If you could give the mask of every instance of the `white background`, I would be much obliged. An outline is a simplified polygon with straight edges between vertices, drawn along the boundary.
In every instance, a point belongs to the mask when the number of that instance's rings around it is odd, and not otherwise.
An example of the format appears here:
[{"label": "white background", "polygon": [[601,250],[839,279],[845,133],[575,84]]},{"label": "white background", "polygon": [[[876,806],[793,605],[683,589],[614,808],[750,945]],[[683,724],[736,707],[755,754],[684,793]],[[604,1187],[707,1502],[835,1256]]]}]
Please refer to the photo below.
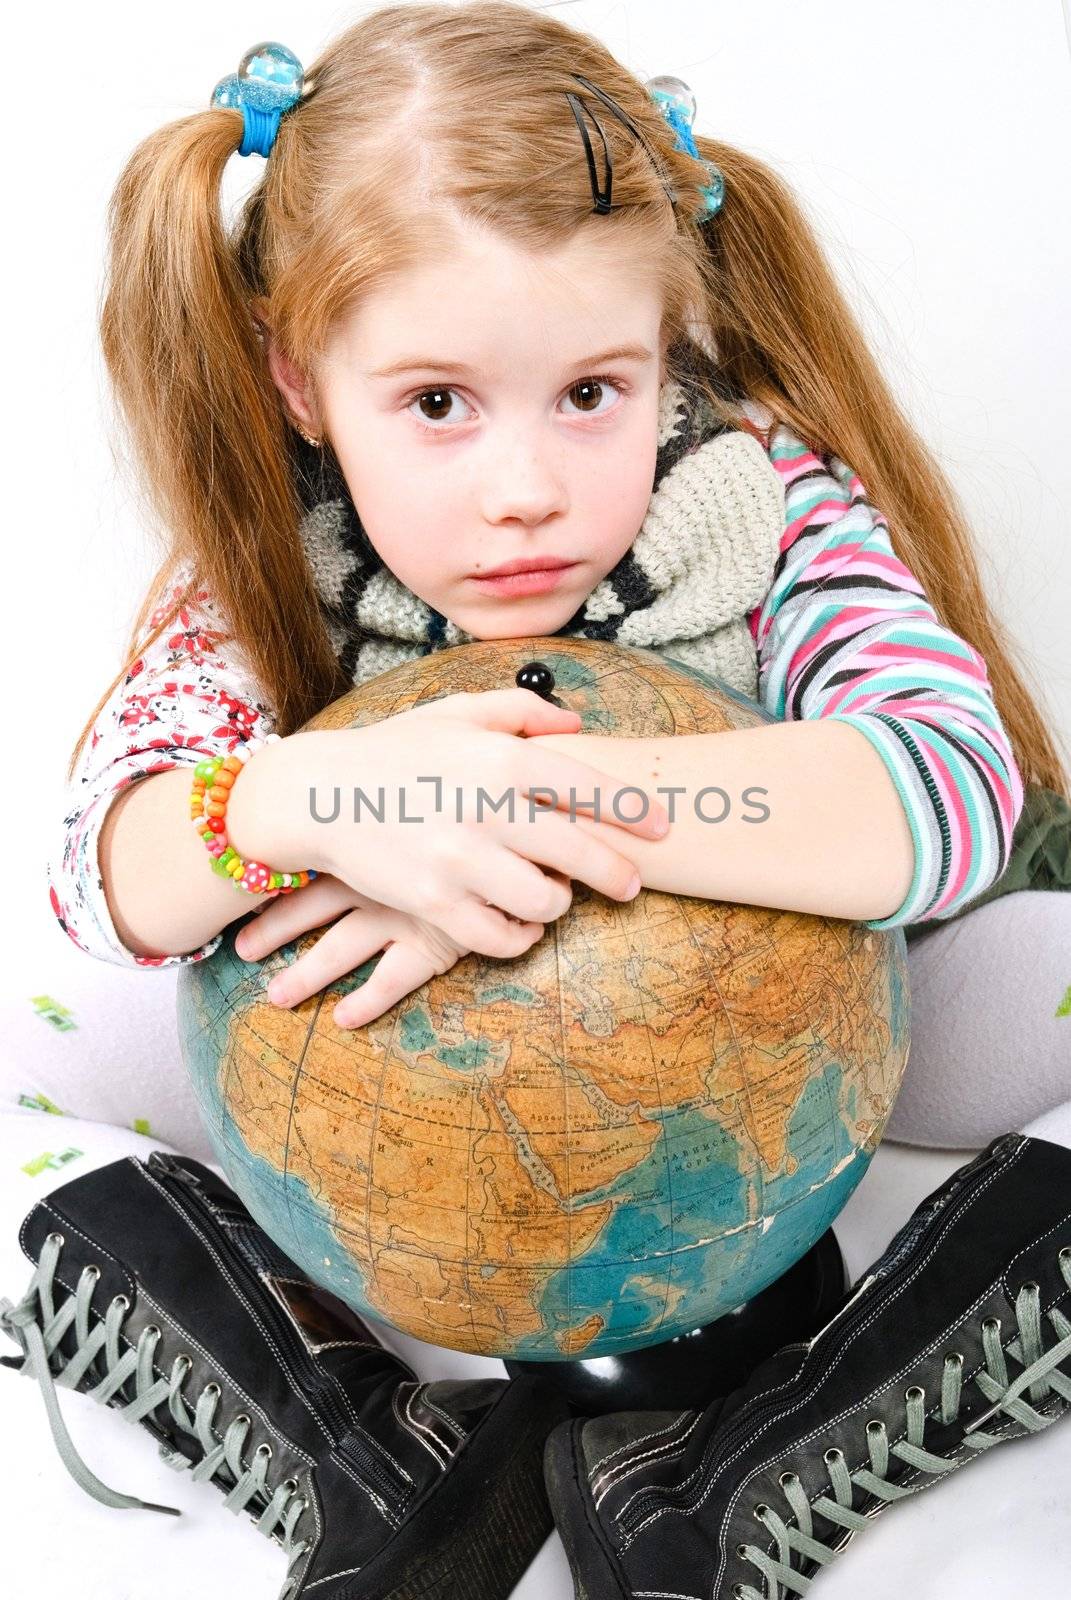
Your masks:
[{"label": "white background", "polygon": [[[573,25],[596,34],[640,77],[672,72],[691,82],[698,100],[697,130],[737,143],[777,166],[804,200],[898,393],[967,502],[997,602],[1063,740],[1071,745],[1071,451],[1068,315],[1071,171],[1071,28],[1059,0],[809,0],[656,0],[578,0],[555,8]],[[2,256],[8,504],[3,652],[8,782],[3,786],[4,878],[9,903],[3,967],[7,989],[39,993],[41,950],[67,944],[47,905],[44,860],[57,846],[63,772],[73,739],[118,665],[126,631],[156,559],[110,423],[96,334],[108,196],[132,147],[158,125],[206,105],[214,85],[255,41],[280,38],[306,61],[365,8],[279,0],[185,0],[182,9],[105,2],[27,7],[5,26],[4,182],[7,228]],[[34,1585],[111,1521],[107,1578],[91,1574],[86,1593],[217,1593],[209,1526],[245,1561],[250,1595],[272,1594],[282,1578],[281,1557],[247,1526],[230,1525],[205,1493],[185,1491],[202,1516],[172,1527],[165,1559],[158,1528],[141,1529],[150,1563],[125,1538],[142,1513],[104,1512],[69,1482],[45,1432],[43,1404],[35,1432],[27,1422],[23,1512],[37,1504],[55,1546],[13,1533],[8,1556]],[[1001,1573],[996,1542],[974,1551],[994,1593],[1053,1572],[1060,1541],[1045,1492],[1048,1443],[1013,1447],[918,1505],[914,1525],[930,1529],[928,1552],[888,1521],[868,1535],[871,1553],[852,1567],[871,1587],[887,1556],[891,1583],[921,1595],[981,1593],[964,1564],[987,1527],[980,1489],[1018,1467],[1033,1475],[1009,1494],[1016,1536]],[[116,1439],[67,1398],[66,1413],[87,1457],[114,1486],[152,1498],[147,1439],[132,1439],[129,1468],[110,1475],[98,1452]],[[525,1593],[546,1600],[568,1591],[560,1556],[549,1545]],[[956,1527],[959,1583],[933,1563],[945,1517]],[[228,205],[261,173],[261,159],[233,157],[227,176]],[[847,1563],[829,1588],[852,1589]],[[179,1484],[155,1497],[175,1504],[185,1492]],[[218,1592],[236,1592],[229,1571]]]}]

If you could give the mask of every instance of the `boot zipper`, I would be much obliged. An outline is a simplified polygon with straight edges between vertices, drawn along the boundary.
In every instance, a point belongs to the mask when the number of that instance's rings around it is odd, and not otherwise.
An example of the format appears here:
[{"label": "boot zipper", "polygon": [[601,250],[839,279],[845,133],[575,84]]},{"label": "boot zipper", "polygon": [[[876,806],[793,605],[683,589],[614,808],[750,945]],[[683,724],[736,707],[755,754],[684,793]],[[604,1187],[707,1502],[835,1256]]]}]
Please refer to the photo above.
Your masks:
[{"label": "boot zipper", "polygon": [[152,1151],[147,1163],[150,1172],[186,1207],[208,1224],[210,1237],[244,1287],[255,1296],[254,1303],[301,1377],[317,1396],[330,1421],[338,1450],[362,1473],[399,1519],[405,1514],[413,1486],[396,1475],[363,1438],[342,1405],[332,1383],[322,1374],[281,1311],[272,1304],[270,1293],[229,1237],[216,1209],[206,1198],[196,1177],[177,1164],[163,1151]]},{"label": "boot zipper", "polygon": [[[853,1319],[841,1320],[865,1289],[876,1281],[883,1285],[881,1293],[887,1299],[908,1270],[911,1253],[904,1250],[908,1238],[925,1238],[937,1223],[959,1209],[987,1175],[989,1167],[1025,1136],[1015,1131],[999,1139],[946,1181],[921,1225],[908,1222],[892,1240],[883,1255],[894,1252],[893,1264],[885,1271],[871,1272],[813,1339],[802,1346],[807,1352],[798,1377],[772,1400],[768,1398],[749,1410],[746,1406],[731,1420],[723,1434],[715,1433],[711,1461],[701,1463],[696,1490],[679,1500],[672,1491],[653,1489],[634,1501],[615,1520],[623,1536],[629,1537],[656,1504],[666,1503],[686,1514],[693,1510],[711,1469],[719,1458],[727,1455],[738,1440],[754,1430],[768,1416],[783,1409],[810,1380],[816,1363],[811,1360],[811,1352],[820,1341],[823,1345],[821,1360],[824,1365],[840,1346]],[[877,1302],[867,1306],[868,1314],[876,1308]],[[839,1323],[828,1342],[825,1336]],[[895,1258],[900,1237],[900,1260]]]}]

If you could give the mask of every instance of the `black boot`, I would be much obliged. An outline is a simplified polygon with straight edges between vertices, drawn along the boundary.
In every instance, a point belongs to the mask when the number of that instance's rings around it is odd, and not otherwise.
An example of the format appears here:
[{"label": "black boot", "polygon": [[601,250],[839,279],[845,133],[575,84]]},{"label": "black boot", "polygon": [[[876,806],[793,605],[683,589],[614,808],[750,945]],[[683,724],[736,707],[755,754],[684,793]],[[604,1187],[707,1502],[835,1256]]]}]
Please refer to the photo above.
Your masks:
[{"label": "black boot", "polygon": [[918,1492],[996,1444],[1044,1429],[1071,1410],[1071,1149],[1012,1132],[997,1139],[925,1199],[829,1321],[811,1340],[787,1345],[754,1369],[744,1385],[704,1411],[630,1413],[562,1424],[548,1439],[545,1467],[551,1502],[581,1600],[629,1600],[636,1595],[672,1593],[681,1600],[776,1600],[805,1592],[811,1579],[890,1502]]},{"label": "black boot", "polygon": [[568,1412],[565,1404],[533,1380],[420,1381],[341,1301],[312,1283],[259,1227],[234,1192],[201,1162],[156,1151],[146,1161],[118,1160],[56,1188],[30,1210],[19,1235],[25,1255],[38,1266],[20,1303],[0,1299],[0,1322],[25,1352],[2,1363],[40,1381],[60,1455],[78,1483],[105,1505],[179,1513],[108,1489],[80,1461],[64,1428],[54,1387],[77,1389],[137,1420],[155,1437],[168,1464],[229,1490],[225,1503],[236,1515],[245,1510],[289,1556],[281,1600],[307,1595],[319,1600],[481,1600],[508,1595],[552,1527],[540,1471],[545,1434]]}]

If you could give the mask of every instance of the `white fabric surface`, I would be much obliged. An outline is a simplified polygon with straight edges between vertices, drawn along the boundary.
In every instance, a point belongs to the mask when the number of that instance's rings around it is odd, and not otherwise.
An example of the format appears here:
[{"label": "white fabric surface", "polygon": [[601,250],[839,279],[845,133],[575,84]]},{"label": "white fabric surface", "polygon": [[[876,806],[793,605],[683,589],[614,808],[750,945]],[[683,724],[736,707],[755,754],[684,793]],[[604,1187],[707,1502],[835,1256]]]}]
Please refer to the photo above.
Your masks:
[{"label": "white fabric surface", "polygon": [[[100,1479],[119,1491],[181,1508],[181,1518],[101,1506],[75,1484],[55,1449],[37,1384],[0,1368],[0,1426],[6,1446],[5,1498],[9,1530],[4,1572],[7,1593],[74,1593],[96,1600],[186,1600],[193,1594],[208,1600],[274,1600],[285,1578],[285,1558],[246,1516],[228,1517],[218,1488],[191,1484],[164,1464],[145,1430],[83,1395],[60,1391],[61,1410],[77,1450]],[[1005,1593],[1066,1593],[1066,1551],[1071,1545],[1071,1427],[1066,1419],[1037,1438],[1006,1444],[910,1502],[890,1507],[815,1583],[824,1600],[909,1593],[921,1600],[971,1600]],[[26,1291],[33,1269],[18,1245],[18,1227],[35,1201],[73,1176],[131,1153],[142,1158],[165,1142],[125,1129],[10,1105],[0,1106],[0,1293],[14,1301]],[[874,1257],[915,1205],[966,1158],[962,1152],[923,1151],[884,1143],[835,1226],[853,1280]],[[571,1600],[573,1588],[558,1537],[551,1536],[515,1591],[514,1600]],[[428,1377],[467,1372],[501,1373],[499,1362],[442,1351],[383,1329],[383,1337]],[[1071,1138],[1065,1119],[1054,1115],[1048,1132]],[[18,1348],[2,1337],[3,1354]]]},{"label": "white fabric surface", "polygon": [[209,1162],[214,1156],[183,1066],[177,1028],[175,999],[178,969],[129,969],[94,959],[79,950],[53,921],[47,941],[30,940],[31,947],[13,952],[13,967],[0,972],[0,1102],[31,1105],[142,1132],[184,1153]]},{"label": "white fabric surface", "polygon": [[[134,971],[87,959],[53,924],[41,949],[19,947],[0,975],[0,1295],[18,1300],[34,1270],[19,1248],[18,1229],[34,1201],[76,1174],[124,1156],[167,1147],[216,1165],[182,1066],[174,1013],[176,970]],[[182,1509],[181,1518],[101,1506],[75,1484],[56,1451],[38,1386],[0,1368],[0,1426],[7,1447],[5,1485],[10,1515],[4,1593],[76,1593],[98,1600],[187,1600],[192,1593],[208,1600],[274,1600],[285,1578],[285,1559],[244,1514],[234,1519],[223,1510],[221,1490],[191,1483],[164,1465],[146,1431],[84,1395],[60,1391],[61,1410],[76,1447],[93,1472],[112,1488]],[[1066,1593],[1066,1552],[1071,1542],[1071,1425],[1065,1420],[1038,1438],[1005,1445],[915,1500],[890,1508],[816,1581],[823,1600],[846,1600],[904,1592],[947,1600],[1028,1591]],[[924,1196],[970,1156],[963,1150],[922,1150],[885,1140],[835,1226],[853,1282]],[[441,1350],[383,1328],[380,1335],[425,1377],[503,1372],[500,1362]],[[553,1534],[515,1591],[514,1600],[571,1600],[573,1591],[560,1541]],[[1071,1105],[1053,1112],[1035,1131],[1071,1144]],[[4,1355],[18,1348],[0,1335]]]},{"label": "white fabric surface", "polygon": [[904,1145],[962,1150],[984,1147],[996,1133],[1021,1127],[1054,1105],[1071,1100],[1071,893],[1027,890],[1001,896],[933,930],[908,946],[911,1008],[911,1047],[904,1077],[884,1135]]}]

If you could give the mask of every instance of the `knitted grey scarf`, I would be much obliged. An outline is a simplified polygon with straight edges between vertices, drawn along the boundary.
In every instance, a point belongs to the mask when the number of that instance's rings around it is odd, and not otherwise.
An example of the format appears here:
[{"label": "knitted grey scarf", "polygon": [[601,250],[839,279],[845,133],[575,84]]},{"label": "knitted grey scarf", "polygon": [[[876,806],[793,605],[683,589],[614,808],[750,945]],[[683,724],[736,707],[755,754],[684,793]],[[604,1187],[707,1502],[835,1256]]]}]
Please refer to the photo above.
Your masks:
[{"label": "knitted grey scarf", "polygon": [[[748,432],[726,426],[688,379],[706,355],[689,343],[681,382],[667,381],[660,394],[656,466],[648,509],[632,546],[555,635],[608,640],[653,650],[712,674],[752,700],[758,697],[756,652],[745,615],[764,599],[774,576],[784,524],[784,487],[760,441]],[[311,447],[295,433],[294,478],[304,510],[300,531],[330,637],[346,674],[356,686],[398,664],[475,638],[416,596],[393,576],[369,541],[331,449]]]}]

